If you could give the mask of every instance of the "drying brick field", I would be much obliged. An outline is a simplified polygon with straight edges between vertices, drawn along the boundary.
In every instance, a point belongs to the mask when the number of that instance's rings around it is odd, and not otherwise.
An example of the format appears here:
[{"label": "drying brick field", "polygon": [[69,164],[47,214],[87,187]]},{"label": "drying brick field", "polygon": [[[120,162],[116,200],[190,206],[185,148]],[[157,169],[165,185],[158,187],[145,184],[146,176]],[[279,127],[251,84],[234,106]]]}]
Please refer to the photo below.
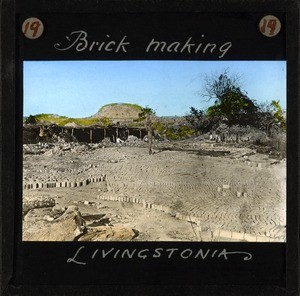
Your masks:
[{"label": "drying brick field", "polygon": [[[251,241],[272,242],[285,241],[286,211],[286,161],[273,159],[267,155],[258,153],[253,149],[230,144],[193,139],[172,142],[166,141],[155,143],[153,156],[148,154],[147,143],[131,138],[128,142],[117,144],[102,143],[94,144],[64,143],[24,144],[23,183],[23,194],[24,208],[31,204],[37,204],[24,213],[23,226],[23,240],[70,240],[70,238],[52,238],[46,230],[58,224],[59,217],[69,206],[76,206],[80,212],[87,228],[92,229],[93,225],[111,227],[126,227],[134,230],[135,235],[129,236],[128,239],[140,241]],[[117,236],[112,236],[109,240],[118,240]],[[43,201],[47,200],[51,202],[43,206]]]}]

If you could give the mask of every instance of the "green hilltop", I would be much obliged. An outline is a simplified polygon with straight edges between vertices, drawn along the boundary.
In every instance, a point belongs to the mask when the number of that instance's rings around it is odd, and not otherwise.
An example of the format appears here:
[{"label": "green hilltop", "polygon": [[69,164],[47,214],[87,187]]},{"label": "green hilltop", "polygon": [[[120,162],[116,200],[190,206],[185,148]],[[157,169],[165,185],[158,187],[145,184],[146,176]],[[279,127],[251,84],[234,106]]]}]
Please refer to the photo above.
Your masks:
[{"label": "green hilltop", "polygon": [[44,114],[38,114],[33,116],[29,116],[25,121],[30,121],[30,118],[35,121],[36,124],[55,124],[59,126],[64,126],[69,123],[74,123],[77,125],[84,126],[88,126],[93,125],[98,123],[100,121],[96,118],[69,118],[69,117],[52,114],[46,114],[42,113]]}]

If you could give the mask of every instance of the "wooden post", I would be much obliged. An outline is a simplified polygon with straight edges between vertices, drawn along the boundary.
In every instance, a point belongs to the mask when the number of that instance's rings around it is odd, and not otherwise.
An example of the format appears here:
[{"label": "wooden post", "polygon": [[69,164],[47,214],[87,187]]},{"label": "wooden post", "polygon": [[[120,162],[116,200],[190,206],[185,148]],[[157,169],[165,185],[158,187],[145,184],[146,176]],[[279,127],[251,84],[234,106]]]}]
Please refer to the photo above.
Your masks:
[{"label": "wooden post", "polygon": [[91,128],[90,133],[90,142],[93,143],[93,131]]}]

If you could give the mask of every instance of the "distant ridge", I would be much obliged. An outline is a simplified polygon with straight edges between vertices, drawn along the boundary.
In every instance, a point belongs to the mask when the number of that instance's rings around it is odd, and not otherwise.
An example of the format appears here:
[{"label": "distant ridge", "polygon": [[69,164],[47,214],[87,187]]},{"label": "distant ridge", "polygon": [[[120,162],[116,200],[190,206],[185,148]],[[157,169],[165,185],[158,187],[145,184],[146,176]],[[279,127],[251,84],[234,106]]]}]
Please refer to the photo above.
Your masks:
[{"label": "distant ridge", "polygon": [[136,104],[122,103],[113,103],[102,106],[97,113],[89,117],[79,118],[72,118],[55,114],[48,114],[44,113],[33,115],[27,116],[23,118],[24,123],[43,124],[56,124],[59,126],[73,127],[84,126],[90,126],[94,125],[101,124],[103,118],[108,118],[110,122],[114,124],[118,122],[128,122],[126,123],[134,122],[134,120],[139,118],[139,114],[142,110],[142,107]]}]

